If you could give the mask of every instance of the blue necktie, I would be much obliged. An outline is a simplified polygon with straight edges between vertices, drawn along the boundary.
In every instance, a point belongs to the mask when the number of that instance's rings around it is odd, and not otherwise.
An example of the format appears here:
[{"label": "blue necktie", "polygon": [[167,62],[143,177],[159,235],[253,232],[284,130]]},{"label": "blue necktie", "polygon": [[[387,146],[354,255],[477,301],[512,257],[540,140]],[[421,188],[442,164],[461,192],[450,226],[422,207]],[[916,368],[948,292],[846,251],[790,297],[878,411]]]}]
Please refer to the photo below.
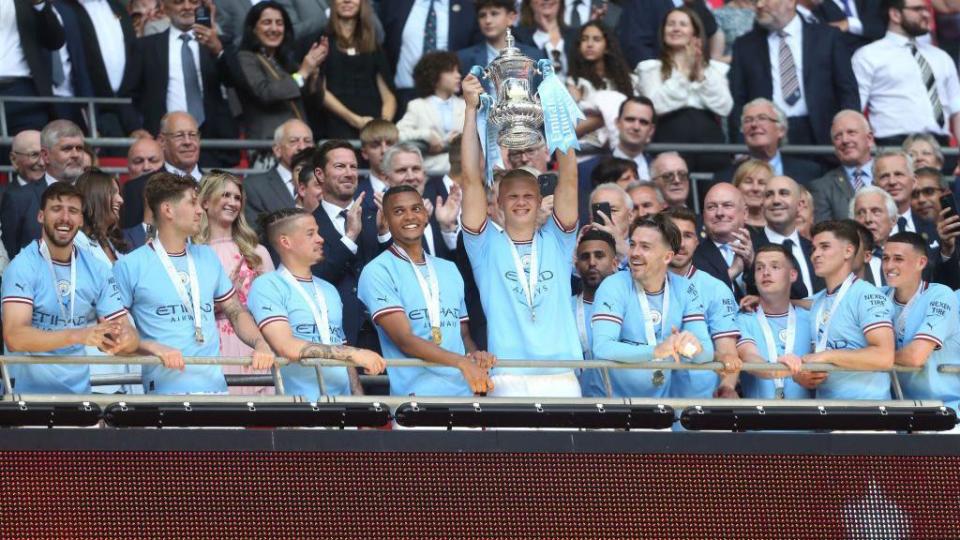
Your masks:
[{"label": "blue necktie", "polygon": [[435,8],[435,0],[430,0],[425,27],[424,29],[423,54],[430,52],[437,49],[437,16]]},{"label": "blue necktie", "polygon": [[907,231],[907,221],[905,217],[902,216],[897,219],[897,232],[903,232]]},{"label": "blue necktie", "polygon": [[184,33],[179,37],[182,41],[181,52],[181,60],[184,79],[184,85],[187,108],[187,112],[195,119],[198,126],[203,124],[205,119],[201,86],[197,70],[197,66],[189,46],[189,42],[192,38],[190,34]]}]

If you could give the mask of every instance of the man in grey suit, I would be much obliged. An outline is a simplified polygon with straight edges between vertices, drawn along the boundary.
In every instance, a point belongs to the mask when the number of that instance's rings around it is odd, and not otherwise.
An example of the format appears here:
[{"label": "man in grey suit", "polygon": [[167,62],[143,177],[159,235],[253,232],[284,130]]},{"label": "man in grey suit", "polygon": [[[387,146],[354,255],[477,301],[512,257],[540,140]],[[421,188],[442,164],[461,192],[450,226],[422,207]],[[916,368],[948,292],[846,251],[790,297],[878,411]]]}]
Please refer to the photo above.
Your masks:
[{"label": "man in grey suit", "polygon": [[259,234],[260,230],[258,220],[260,214],[295,206],[296,182],[292,175],[292,161],[294,156],[303,149],[314,145],[313,135],[309,126],[297,119],[291,119],[281,125],[275,130],[273,152],[279,163],[268,172],[249,176],[244,181],[246,200],[244,213],[247,221]]},{"label": "man in grey suit", "polygon": [[861,113],[851,110],[843,110],[836,114],[832,123],[831,134],[836,156],[842,165],[810,184],[809,189],[813,197],[815,223],[827,220],[845,219],[849,214],[850,200],[859,188],[873,184],[873,152],[875,145],[872,130],[867,120]]}]

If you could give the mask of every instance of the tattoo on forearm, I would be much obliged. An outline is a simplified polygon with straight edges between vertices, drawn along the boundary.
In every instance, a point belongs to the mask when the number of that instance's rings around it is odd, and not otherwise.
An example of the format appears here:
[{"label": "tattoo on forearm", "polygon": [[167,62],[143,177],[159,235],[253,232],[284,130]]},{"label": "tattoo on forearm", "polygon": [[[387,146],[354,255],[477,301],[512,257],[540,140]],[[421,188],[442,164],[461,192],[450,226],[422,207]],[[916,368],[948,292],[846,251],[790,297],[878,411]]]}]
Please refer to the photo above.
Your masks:
[{"label": "tattoo on forearm", "polygon": [[329,345],[314,343],[308,343],[300,351],[299,359],[314,358],[320,358],[344,361],[352,361],[354,349],[353,347],[334,345]]}]

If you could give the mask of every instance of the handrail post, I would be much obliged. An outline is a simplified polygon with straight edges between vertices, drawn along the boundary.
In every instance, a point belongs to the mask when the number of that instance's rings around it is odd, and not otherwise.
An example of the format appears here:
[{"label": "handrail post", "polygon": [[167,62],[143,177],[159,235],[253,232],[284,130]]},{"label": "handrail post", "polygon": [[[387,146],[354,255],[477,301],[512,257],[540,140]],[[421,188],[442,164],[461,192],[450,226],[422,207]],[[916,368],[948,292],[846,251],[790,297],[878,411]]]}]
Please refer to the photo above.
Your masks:
[{"label": "handrail post", "polygon": [[606,394],[606,397],[610,398],[613,397],[612,385],[609,370],[608,368],[602,368],[601,371],[602,376]]},{"label": "handrail post", "polygon": [[8,129],[6,114],[6,103],[2,96],[0,96],[0,134],[5,138],[9,136]]},{"label": "handrail post", "polygon": [[96,115],[95,109],[95,105],[93,101],[90,101],[87,103],[88,107],[88,120],[91,136],[92,137],[99,137]]},{"label": "handrail post", "polygon": [[895,399],[900,400],[904,399],[902,388],[899,380],[898,375],[896,370],[892,370],[890,371],[892,378],[892,385]]},{"label": "handrail post", "polygon": [[276,395],[285,395],[285,389],[281,373],[280,372],[280,366],[274,365],[271,369],[273,377],[275,392]]},{"label": "handrail post", "polygon": [[320,390],[320,395],[324,396],[328,395],[325,384],[324,377],[322,373],[322,367],[318,364],[314,365],[316,371],[317,377],[318,382]]},{"label": "handrail post", "polygon": [[0,361],[0,377],[2,377],[3,388],[3,392],[0,396],[4,397],[9,394],[12,394],[12,383],[9,375],[7,363],[1,360]]}]

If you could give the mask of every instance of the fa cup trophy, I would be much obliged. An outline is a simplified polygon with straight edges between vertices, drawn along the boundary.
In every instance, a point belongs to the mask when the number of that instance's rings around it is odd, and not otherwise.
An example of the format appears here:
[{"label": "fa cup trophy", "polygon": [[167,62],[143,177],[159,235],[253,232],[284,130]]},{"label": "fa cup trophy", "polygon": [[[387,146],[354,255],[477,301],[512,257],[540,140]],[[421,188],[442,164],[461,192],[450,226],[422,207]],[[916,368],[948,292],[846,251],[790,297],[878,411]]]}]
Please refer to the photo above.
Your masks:
[{"label": "fa cup trophy", "polygon": [[533,86],[534,78],[539,74],[535,60],[524,55],[516,46],[512,33],[507,29],[506,46],[483,72],[484,77],[492,81],[495,92],[495,103],[490,112],[490,119],[499,129],[498,144],[508,149],[521,149],[535,146],[543,142],[543,135],[540,129],[544,122],[544,114]]}]

